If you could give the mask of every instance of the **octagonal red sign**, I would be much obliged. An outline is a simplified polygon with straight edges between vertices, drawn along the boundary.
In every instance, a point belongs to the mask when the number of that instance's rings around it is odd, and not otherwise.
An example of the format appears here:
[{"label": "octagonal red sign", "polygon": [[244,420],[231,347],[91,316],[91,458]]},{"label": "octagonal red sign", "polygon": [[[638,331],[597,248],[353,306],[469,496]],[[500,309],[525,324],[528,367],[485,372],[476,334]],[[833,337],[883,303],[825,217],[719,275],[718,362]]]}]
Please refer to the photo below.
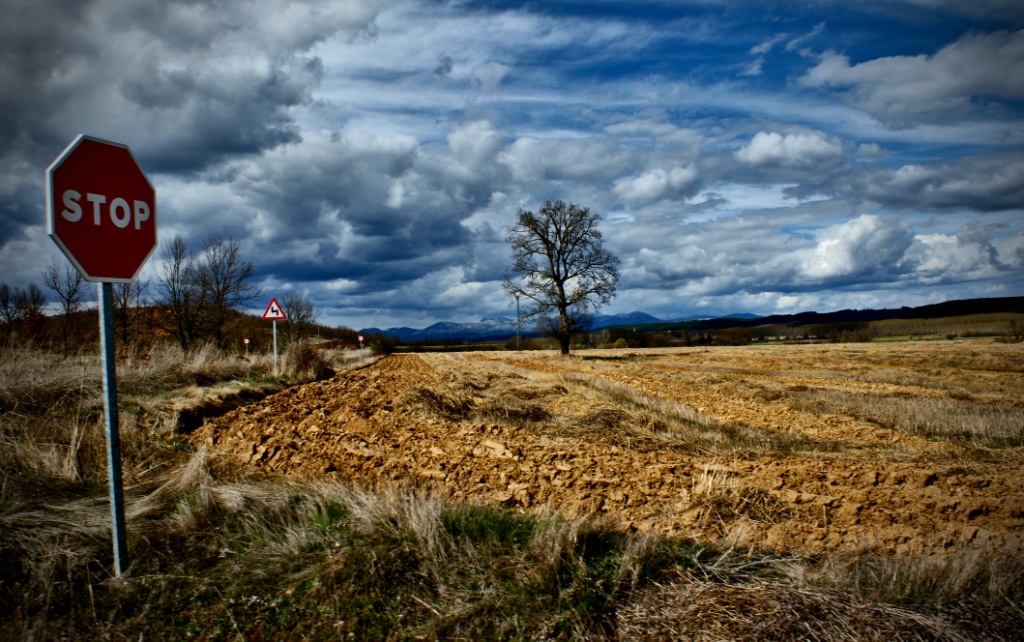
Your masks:
[{"label": "octagonal red sign", "polygon": [[88,281],[129,282],[157,247],[155,190],[136,162],[127,146],[80,134],[48,168],[46,174],[47,232]]}]

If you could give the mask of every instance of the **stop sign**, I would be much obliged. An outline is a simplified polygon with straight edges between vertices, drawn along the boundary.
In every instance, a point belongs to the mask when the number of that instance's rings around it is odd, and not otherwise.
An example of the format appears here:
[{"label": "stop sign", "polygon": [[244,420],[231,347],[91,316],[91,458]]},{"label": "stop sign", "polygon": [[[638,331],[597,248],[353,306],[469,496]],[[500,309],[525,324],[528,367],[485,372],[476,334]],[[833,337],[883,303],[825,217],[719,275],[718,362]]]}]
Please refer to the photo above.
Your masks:
[{"label": "stop sign", "polygon": [[130,282],[157,246],[155,190],[136,162],[127,146],[80,134],[48,168],[46,174],[46,201],[48,233],[87,281]]}]

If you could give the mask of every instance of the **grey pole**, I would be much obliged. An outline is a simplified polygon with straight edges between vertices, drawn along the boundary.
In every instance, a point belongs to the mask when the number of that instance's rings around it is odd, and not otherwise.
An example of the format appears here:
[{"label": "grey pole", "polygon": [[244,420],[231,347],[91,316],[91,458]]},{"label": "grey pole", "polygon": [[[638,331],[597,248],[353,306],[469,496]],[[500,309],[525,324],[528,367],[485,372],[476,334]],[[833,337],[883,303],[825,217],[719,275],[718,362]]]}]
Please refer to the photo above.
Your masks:
[{"label": "grey pole", "polygon": [[106,427],[108,471],[113,537],[114,566],[115,576],[120,577],[127,564],[127,545],[120,445],[116,382],[116,355],[114,341],[112,284],[108,282],[98,282],[100,333]]},{"label": "grey pole", "polygon": [[274,372],[276,376],[278,373],[278,353],[277,340],[276,319],[272,322],[273,324],[273,331],[274,353]]},{"label": "grey pole", "polygon": [[521,336],[521,327],[520,296],[517,292],[515,295],[516,305],[516,347],[517,351],[522,351]]}]

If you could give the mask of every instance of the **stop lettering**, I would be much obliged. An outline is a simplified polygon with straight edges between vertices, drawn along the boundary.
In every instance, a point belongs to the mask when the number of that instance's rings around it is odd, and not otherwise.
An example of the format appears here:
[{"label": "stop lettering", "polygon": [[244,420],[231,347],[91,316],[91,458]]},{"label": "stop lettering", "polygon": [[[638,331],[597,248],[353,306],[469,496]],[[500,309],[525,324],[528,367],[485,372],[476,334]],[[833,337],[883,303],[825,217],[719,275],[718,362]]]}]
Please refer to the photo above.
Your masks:
[{"label": "stop lettering", "polygon": [[47,218],[49,234],[87,280],[96,281],[129,282],[157,247],[155,190],[139,167],[127,146],[87,136],[78,136],[47,169]]},{"label": "stop lettering", "polygon": [[[134,200],[131,208],[125,199],[118,197],[111,201],[107,210],[111,223],[120,228],[124,228],[134,219],[134,229],[141,230],[141,224],[150,218],[150,206],[144,201]],[[83,212],[80,200],[83,194],[74,190],[66,190],[63,195],[64,210],[60,214],[69,222],[76,223],[82,219]],[[101,225],[102,207],[107,201],[107,196],[100,194],[87,193],[86,198],[92,205],[92,220],[95,225]]]}]

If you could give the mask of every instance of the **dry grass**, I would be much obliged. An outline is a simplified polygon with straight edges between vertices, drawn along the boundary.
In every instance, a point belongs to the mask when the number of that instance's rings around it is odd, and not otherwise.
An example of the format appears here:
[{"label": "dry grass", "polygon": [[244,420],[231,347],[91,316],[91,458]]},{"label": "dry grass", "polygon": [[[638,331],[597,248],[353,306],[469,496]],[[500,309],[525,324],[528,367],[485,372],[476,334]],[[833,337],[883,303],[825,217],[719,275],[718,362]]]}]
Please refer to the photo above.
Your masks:
[{"label": "dry grass", "polygon": [[729,525],[741,519],[763,526],[769,526],[783,522],[792,517],[792,509],[774,495],[755,487],[741,485],[733,474],[705,465],[701,473],[694,477],[687,499],[686,511],[694,514],[693,529],[699,536],[714,541],[726,536],[732,529]]},{"label": "dry grass", "polygon": [[529,373],[525,375],[510,371],[497,374],[482,369],[461,358],[449,358],[446,372],[446,385],[433,388],[419,386],[406,391],[398,400],[398,405],[414,407],[435,417],[454,421],[476,419],[520,426],[551,420],[552,415],[547,406],[566,394],[567,389],[548,377],[540,377]]},{"label": "dry grass", "polygon": [[568,373],[562,376],[567,383],[574,386],[574,398],[580,388],[595,394],[610,407],[631,412],[634,419],[628,427],[640,435],[677,446],[688,452],[707,454],[739,455],[745,453],[758,453],[829,452],[835,450],[837,446],[825,440],[761,429],[709,417],[689,407],[592,374]]},{"label": "dry grass", "polygon": [[684,581],[651,587],[621,613],[620,640],[640,639],[653,641],[782,640],[864,640],[965,642],[978,639],[962,634],[939,618],[926,616],[893,606],[854,600],[847,594],[820,590],[810,591],[769,583],[721,584]]},{"label": "dry grass", "polygon": [[[73,410],[102,404],[102,384],[100,358],[94,353],[82,352],[67,359],[36,349],[7,348],[0,351],[0,406],[6,411],[24,414]],[[142,396],[147,397],[188,385],[207,385],[219,381],[258,378],[271,374],[270,359],[264,354],[247,359],[226,355],[209,346],[200,347],[183,355],[176,347],[160,344],[146,352],[130,352],[119,354],[117,363],[118,391],[120,397]]]},{"label": "dry grass", "polygon": [[[103,392],[99,356],[83,352],[66,359],[37,349],[0,349],[0,507],[15,507],[44,497],[99,489],[106,485],[106,450],[103,419]],[[291,382],[309,380],[326,368],[323,358],[285,363],[285,373],[274,378],[272,356],[262,353],[243,358],[203,346],[184,354],[175,346],[160,343],[147,352],[129,351],[118,356],[117,367],[120,433],[125,483],[141,483],[176,463],[182,447],[174,433],[197,427],[206,415],[219,414]],[[338,368],[362,367],[366,360],[335,362]]]},{"label": "dry grass", "polygon": [[1024,406],[1016,406],[980,403],[973,395],[954,392],[952,397],[941,397],[934,395],[892,394],[885,396],[830,388],[791,391],[792,405],[803,410],[819,413],[842,413],[911,435],[954,441],[985,448],[1018,448],[1024,446]]}]

